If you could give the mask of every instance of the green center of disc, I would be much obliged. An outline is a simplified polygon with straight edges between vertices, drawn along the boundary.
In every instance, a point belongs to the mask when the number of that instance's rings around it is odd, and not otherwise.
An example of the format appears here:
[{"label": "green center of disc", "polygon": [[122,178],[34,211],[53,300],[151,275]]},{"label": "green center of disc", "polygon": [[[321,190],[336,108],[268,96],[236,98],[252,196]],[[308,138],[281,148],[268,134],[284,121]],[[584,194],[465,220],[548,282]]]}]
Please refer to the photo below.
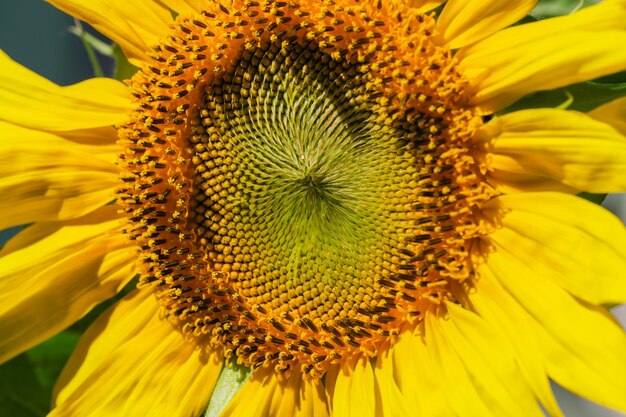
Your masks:
[{"label": "green center of disc", "polygon": [[273,45],[245,56],[230,74],[225,75],[207,90],[204,124],[209,133],[198,154],[202,161],[197,180],[201,184],[196,209],[201,225],[199,234],[216,269],[228,270],[233,278],[245,281],[244,288],[250,288],[249,296],[261,297],[260,302],[270,302],[281,288],[304,283],[311,289],[319,284],[371,288],[376,279],[395,273],[393,258],[403,246],[417,173],[414,153],[400,130],[378,123],[382,110],[366,87],[367,76],[361,76],[349,62],[335,62],[311,44],[277,52]]}]

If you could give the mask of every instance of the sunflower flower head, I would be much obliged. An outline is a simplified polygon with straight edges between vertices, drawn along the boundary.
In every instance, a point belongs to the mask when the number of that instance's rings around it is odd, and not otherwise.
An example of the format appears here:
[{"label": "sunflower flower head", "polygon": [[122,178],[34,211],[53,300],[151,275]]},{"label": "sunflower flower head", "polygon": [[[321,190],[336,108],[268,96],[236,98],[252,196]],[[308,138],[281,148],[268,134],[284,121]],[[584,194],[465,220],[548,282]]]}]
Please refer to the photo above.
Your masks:
[{"label": "sunflower flower head", "polygon": [[[55,324],[45,331],[23,318],[7,328],[7,342],[0,342],[0,358],[7,359],[63,329],[122,288],[137,272],[138,286],[91,325],[61,375],[51,416],[158,415],[196,417],[205,409],[226,362],[251,369],[251,376],[220,416],[273,417],[543,416],[542,408],[555,417],[562,417],[548,380],[607,406],[625,411],[626,337],[604,306],[626,301],[626,230],[620,220],[574,194],[626,191],[626,100],[604,101],[588,113],[548,107],[512,111],[509,106],[530,93],[562,88],[626,69],[626,1],[609,0],[567,16],[520,24],[538,1],[395,1],[165,0],[107,4],[99,1],[51,0],[57,7],[88,22],[118,43],[138,70],[126,83],[98,80],[64,88],[49,84],[3,56],[0,63],[52,101],[59,96],[58,113],[45,109],[34,122],[20,109],[42,105],[34,99],[12,109],[0,127],[17,137],[27,137],[62,156],[51,168],[47,152],[4,141],[1,146],[18,154],[36,155],[30,163],[5,161],[20,173],[38,173],[47,179],[44,186],[0,168],[0,180],[33,188],[2,226],[32,223],[0,252],[7,269],[0,286],[25,276],[42,289],[31,298],[46,296],[58,279],[69,296],[52,304],[62,312],[47,319]],[[0,311],[0,317],[15,318],[29,299],[28,293]],[[39,254],[45,272],[32,274],[32,254]],[[0,78],[0,90],[16,90]]]},{"label": "sunflower flower head", "polygon": [[240,2],[228,7],[214,3],[195,18],[179,17],[168,39],[153,49],[152,61],[130,81],[136,105],[131,120],[119,130],[125,150],[119,162],[125,170],[117,200],[129,217],[128,235],[141,247],[143,265],[142,284],[154,286],[168,316],[174,317],[183,331],[208,340],[249,367],[268,365],[281,373],[297,368],[320,379],[331,365],[363,355],[373,357],[395,340],[402,329],[415,328],[429,309],[436,314],[448,300],[458,302],[463,281],[470,277],[469,248],[480,232],[472,210],[495,193],[486,183],[470,140],[483,119],[464,104],[468,89],[449,48],[439,40],[433,17],[401,5],[388,10],[379,4],[347,1],[304,5],[282,2]]}]

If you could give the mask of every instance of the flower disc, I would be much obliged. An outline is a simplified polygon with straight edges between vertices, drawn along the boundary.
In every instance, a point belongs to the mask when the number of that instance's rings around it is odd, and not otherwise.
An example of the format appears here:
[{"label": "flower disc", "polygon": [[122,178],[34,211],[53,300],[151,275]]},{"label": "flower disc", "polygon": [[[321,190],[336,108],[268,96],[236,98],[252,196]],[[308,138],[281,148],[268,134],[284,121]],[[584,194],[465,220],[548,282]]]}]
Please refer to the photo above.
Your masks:
[{"label": "flower disc", "polygon": [[373,357],[392,342],[400,331],[418,326],[425,310],[439,308],[442,301],[462,298],[461,282],[470,275],[468,248],[477,233],[472,209],[489,197],[468,140],[482,119],[463,106],[466,82],[456,69],[454,60],[435,32],[432,18],[400,6],[388,10],[379,4],[328,1],[323,5],[244,1],[229,8],[212,2],[200,16],[179,16],[170,36],[154,49],[153,63],[138,73],[131,82],[137,100],[132,119],[119,131],[126,150],[119,163],[126,168],[118,202],[129,215],[128,235],[142,246],[144,271],[142,285],[153,285],[167,314],[186,332],[223,348],[227,356],[236,355],[240,363],[254,367],[266,364],[281,374],[296,368],[319,379],[334,362],[364,354]]}]

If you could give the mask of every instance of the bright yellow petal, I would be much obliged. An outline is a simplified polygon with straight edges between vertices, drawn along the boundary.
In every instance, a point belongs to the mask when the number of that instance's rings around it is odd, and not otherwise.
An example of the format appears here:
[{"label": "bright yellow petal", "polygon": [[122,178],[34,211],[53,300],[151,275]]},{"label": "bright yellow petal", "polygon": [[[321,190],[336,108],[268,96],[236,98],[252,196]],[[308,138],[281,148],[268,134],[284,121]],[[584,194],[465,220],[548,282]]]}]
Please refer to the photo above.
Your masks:
[{"label": "bright yellow petal", "polygon": [[118,149],[116,145],[100,146],[80,145],[46,132],[27,129],[6,123],[0,122],[0,143],[3,151],[0,155],[0,192],[3,197],[0,201],[0,209],[4,215],[0,218],[0,229],[36,221],[63,220],[79,217],[104,205],[111,201],[119,170],[107,159],[111,159],[112,153]]},{"label": "bright yellow petal", "polygon": [[55,406],[49,417],[165,416],[170,417],[197,417],[206,406],[222,367],[222,356],[215,352],[198,348],[193,340],[186,339],[167,321],[161,318],[158,303],[150,291],[135,291],[100,316],[83,336],[76,349],[59,378]]},{"label": "bright yellow petal", "polygon": [[131,105],[131,96],[126,86],[116,80],[105,78],[90,79],[67,87],[62,87],[11,60],[7,55],[0,51],[0,93],[2,97],[0,101],[0,120],[31,128],[52,131],[65,131],[113,125],[124,121]]},{"label": "bright yellow petal", "polygon": [[149,60],[146,54],[150,47],[168,34],[169,28],[168,24],[173,20],[169,10],[157,1],[130,0],[46,0],[51,4],[70,15],[86,22],[119,45],[132,64],[140,66]]},{"label": "bright yellow petal", "polygon": [[[300,387],[303,378],[299,372],[293,372],[287,381],[279,382],[279,386],[281,389],[269,391],[268,387],[266,386],[261,390],[268,397],[271,395],[274,399],[266,415],[261,414],[251,415],[251,417],[293,417],[296,411],[298,399],[299,399]],[[279,379],[275,372],[272,372],[272,378]],[[238,417],[243,416],[240,414],[234,414]]]},{"label": "bright yellow petal", "polygon": [[[419,415],[416,402],[420,399],[413,397],[407,397],[402,391],[396,379],[396,366],[407,367],[413,365],[403,359],[398,359],[399,353],[392,349],[389,353],[384,353],[377,357],[374,370],[377,388],[380,395],[380,401],[378,405],[381,411],[376,415],[380,417],[411,417]],[[412,368],[411,379],[419,379],[422,372],[422,366]],[[420,396],[426,394],[422,392]],[[432,412],[429,416],[433,416]]]},{"label": "bright yellow petal", "polygon": [[441,5],[446,0],[405,0],[401,2],[410,7],[418,9],[420,12],[425,13],[430,11]]},{"label": "bright yellow petal", "polygon": [[514,353],[511,349],[510,344],[483,319],[477,315],[453,303],[447,303],[449,318],[444,319],[429,314],[426,318],[426,344],[432,357],[439,361],[443,372],[442,377],[446,379],[448,388],[446,394],[451,405],[459,417],[484,416],[502,417],[506,416],[527,417],[533,416],[542,417],[543,414],[526,382],[521,375]]},{"label": "bright yellow petal", "polygon": [[331,400],[334,398],[335,388],[336,382],[340,372],[341,372],[341,364],[335,364],[329,368],[327,372],[324,377],[325,381],[324,385],[326,397],[328,400],[331,411],[330,414],[334,416],[332,409],[333,405]]},{"label": "bright yellow petal", "polygon": [[[85,191],[86,187],[99,186],[107,182],[108,178],[103,179],[101,175],[76,175],[64,173],[57,175],[53,172],[39,171],[44,179],[27,176],[20,177],[18,181],[8,181],[4,179],[0,181],[0,191],[6,200],[2,200],[0,207],[3,213],[0,223],[3,229],[10,227],[26,224],[36,221],[67,220],[87,214],[104,205],[113,198],[111,191],[103,188],[97,191]],[[56,183],[67,184],[70,188],[65,189],[57,186]],[[49,190],[51,190],[51,197],[44,194]]]},{"label": "bright yellow petal", "polygon": [[303,379],[300,383],[299,399],[293,417],[330,417],[328,401],[322,383],[317,383],[311,379]]},{"label": "bright yellow petal", "polygon": [[387,0],[389,5],[392,7],[397,6],[407,6],[416,10],[422,13],[426,13],[436,8],[446,1],[444,0]]},{"label": "bright yellow petal", "polygon": [[327,403],[322,384],[302,378],[301,370],[294,370],[287,379],[281,380],[272,368],[261,368],[253,372],[251,377],[237,393],[220,415],[220,417],[323,417],[329,416]]},{"label": "bright yellow petal", "polygon": [[459,50],[457,55],[464,72],[470,79],[474,95],[471,102],[486,114],[500,110],[525,95],[536,91],[552,89],[602,76],[626,69],[626,48],[622,48],[626,41],[626,1],[619,0],[604,2],[584,9],[572,15],[548,19],[505,29],[480,42]]},{"label": "bright yellow petal", "polygon": [[[67,131],[55,131],[54,134],[76,143],[96,146],[107,145],[115,145],[119,138],[117,131],[114,127],[110,126],[87,129],[82,129]],[[121,147],[118,145],[115,151],[108,154],[115,157],[106,158],[106,160],[113,162],[117,160],[117,155],[121,154]],[[101,157],[104,155],[99,153],[98,156]]]},{"label": "bright yellow petal", "polygon": [[503,195],[487,204],[486,210],[505,210],[507,214],[500,220],[503,227],[492,233],[491,238],[497,249],[513,252],[520,261],[527,263],[533,274],[566,290],[579,298],[595,304],[626,302],[626,228],[619,219],[601,207],[577,197],[560,193],[522,193],[524,194]]},{"label": "bright yellow petal", "polygon": [[162,0],[163,5],[164,4],[173,10],[178,14],[187,15],[192,15],[200,12],[203,10],[205,1],[203,0]]},{"label": "bright yellow petal", "polygon": [[[532,331],[536,336],[549,376],[560,385],[577,394],[597,402],[602,405],[626,411],[626,355],[626,334],[605,309],[579,301],[542,275],[537,273],[533,267],[543,259],[536,259],[531,263],[519,258],[517,247],[497,248],[489,254],[487,261],[479,270],[480,279],[491,279],[495,276],[524,309],[509,325],[515,327],[523,320],[533,327]],[[580,252],[574,251],[569,254],[574,257],[585,256]],[[511,309],[512,313],[519,310]]]},{"label": "bright yellow petal", "polygon": [[451,408],[445,395],[447,389],[446,382],[441,376],[441,368],[430,359],[428,351],[430,347],[425,345],[423,339],[420,335],[414,335],[407,332],[403,334],[391,349],[394,363],[394,373],[397,379],[397,383],[405,397],[411,401],[408,405],[414,407],[417,411],[411,410],[414,416],[447,417],[454,415],[454,411]]},{"label": "bright yellow petal", "polygon": [[437,21],[437,26],[449,47],[455,49],[477,42],[489,36],[503,28],[507,27],[525,17],[535,6],[538,0],[524,0],[520,1],[500,0],[485,1],[481,0],[449,0]]},{"label": "bright yellow petal", "polygon": [[82,226],[109,221],[119,217],[113,206],[107,205],[87,215],[72,220],[64,221],[37,222],[25,227],[7,241],[0,251],[0,257],[35,244],[39,241],[55,233],[64,227],[73,226]]},{"label": "bright yellow petal", "polygon": [[472,416],[483,416],[494,417],[498,415],[491,412],[489,405],[484,401],[488,400],[482,397],[467,372],[462,360],[443,335],[439,327],[438,318],[427,317],[426,335],[425,342],[429,359],[437,375],[443,380],[445,389],[444,394],[455,416],[463,417]]},{"label": "bright yellow petal", "polygon": [[[280,396],[281,386],[272,369],[265,368],[257,370],[237,393],[220,415],[220,417],[265,417],[274,416],[280,403]],[[288,400],[293,412],[293,402],[296,389],[289,387]]]},{"label": "bright yellow petal", "polygon": [[20,249],[10,251],[0,258],[0,332],[3,336],[0,340],[0,363],[5,361],[57,333],[82,317],[97,304],[113,296],[133,277],[136,254],[120,230],[115,208],[107,207],[77,224],[69,223],[40,240]]},{"label": "bright yellow petal", "polygon": [[625,136],[626,134],[626,97],[624,97],[610,102],[597,108],[587,114],[597,120],[604,122],[612,126]]},{"label": "bright yellow petal", "polygon": [[376,406],[375,397],[375,383],[373,370],[369,361],[365,357],[360,359],[342,364],[341,370],[338,375],[335,384],[333,399],[333,417],[375,417]]},{"label": "bright yellow petal", "polygon": [[548,377],[544,359],[535,334],[533,333],[534,327],[526,320],[518,320],[518,317],[523,316],[523,310],[511,295],[490,275],[490,271],[486,268],[482,268],[480,276],[475,285],[475,290],[470,292],[469,297],[472,304],[476,309],[479,315],[484,318],[488,325],[505,335],[509,339],[517,357],[521,372],[539,400],[552,417],[564,417],[554,396]]},{"label": "bright yellow petal", "polygon": [[578,112],[553,109],[539,109],[514,112],[495,119],[485,126],[483,133],[490,142],[490,175],[494,182],[503,187],[505,192],[518,191],[533,191],[550,190],[600,193],[626,191],[626,138],[610,126]]}]

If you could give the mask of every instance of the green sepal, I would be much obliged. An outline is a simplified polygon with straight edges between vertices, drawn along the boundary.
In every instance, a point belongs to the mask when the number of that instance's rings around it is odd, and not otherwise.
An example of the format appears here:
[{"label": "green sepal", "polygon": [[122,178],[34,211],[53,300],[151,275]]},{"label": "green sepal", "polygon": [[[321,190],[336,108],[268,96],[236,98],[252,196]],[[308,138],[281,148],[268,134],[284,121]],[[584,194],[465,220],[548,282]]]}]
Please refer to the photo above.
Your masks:
[{"label": "green sepal", "polygon": [[112,55],[116,63],[115,68],[114,78],[120,81],[123,81],[131,78],[139,69],[137,67],[130,63],[120,47],[115,43],[112,48]]},{"label": "green sepal", "polygon": [[597,0],[541,0],[530,14],[532,16],[538,19],[567,15],[572,13],[584,7],[597,3]]},{"label": "green sepal", "polygon": [[232,360],[228,365],[224,366],[217,381],[206,411],[203,417],[218,417],[236,393],[245,383],[248,379],[251,373],[248,367],[238,365]]}]

